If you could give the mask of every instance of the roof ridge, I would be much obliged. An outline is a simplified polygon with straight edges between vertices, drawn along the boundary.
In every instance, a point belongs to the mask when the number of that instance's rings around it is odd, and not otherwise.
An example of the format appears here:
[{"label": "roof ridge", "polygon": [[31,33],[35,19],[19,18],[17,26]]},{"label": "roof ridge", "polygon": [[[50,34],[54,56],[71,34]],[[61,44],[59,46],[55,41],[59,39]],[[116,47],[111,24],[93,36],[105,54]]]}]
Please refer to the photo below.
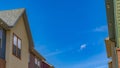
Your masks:
[{"label": "roof ridge", "polygon": [[25,10],[25,8],[16,8],[18,9],[14,8],[16,9],[11,9],[3,10],[5,9],[1,10],[0,11],[0,12],[9,11],[21,10]]}]

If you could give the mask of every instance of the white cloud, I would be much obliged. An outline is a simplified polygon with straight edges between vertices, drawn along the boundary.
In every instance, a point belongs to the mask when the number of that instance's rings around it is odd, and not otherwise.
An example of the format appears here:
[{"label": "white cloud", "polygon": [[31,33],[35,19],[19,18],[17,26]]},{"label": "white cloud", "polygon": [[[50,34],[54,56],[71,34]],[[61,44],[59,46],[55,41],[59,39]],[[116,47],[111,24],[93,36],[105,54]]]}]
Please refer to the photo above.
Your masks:
[{"label": "white cloud", "polygon": [[95,32],[102,32],[107,31],[107,25],[102,25],[104,26],[97,27],[94,29],[92,30]]},{"label": "white cloud", "polygon": [[82,44],[80,47],[81,50],[86,48],[87,45],[86,44]]}]

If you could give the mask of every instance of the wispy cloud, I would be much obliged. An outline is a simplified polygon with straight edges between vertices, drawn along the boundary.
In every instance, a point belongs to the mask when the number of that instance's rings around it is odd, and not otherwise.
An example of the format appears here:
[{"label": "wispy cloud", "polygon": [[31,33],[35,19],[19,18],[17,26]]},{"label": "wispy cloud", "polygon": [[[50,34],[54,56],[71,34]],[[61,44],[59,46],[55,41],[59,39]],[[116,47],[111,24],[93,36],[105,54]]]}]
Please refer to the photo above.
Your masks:
[{"label": "wispy cloud", "polygon": [[[104,51],[103,53],[101,53],[92,57],[88,59],[86,59],[83,61],[78,62],[71,65],[65,66],[67,67],[62,67],[62,66],[59,68],[108,68],[108,60],[106,56],[105,58],[106,54]],[[102,57],[102,58],[101,59],[101,57]],[[96,62],[96,60],[97,60],[97,61]]]},{"label": "wispy cloud", "polygon": [[92,30],[95,32],[103,32],[107,31],[107,25],[102,25],[104,26],[97,27],[94,29]]},{"label": "wispy cloud", "polygon": [[47,57],[53,56],[61,54],[70,52],[73,53],[75,52],[73,51],[80,51],[86,48],[87,44],[83,44],[79,47],[81,48],[68,48],[64,50],[60,50],[56,49],[56,50],[45,55]]},{"label": "wispy cloud", "polygon": [[107,68],[107,65],[104,65],[96,67],[97,68]]},{"label": "wispy cloud", "polygon": [[77,48],[67,48],[69,49],[61,50],[56,49],[56,50],[45,55],[47,57],[54,56],[65,53],[72,52]]},{"label": "wispy cloud", "polygon": [[87,45],[86,44],[82,44],[80,47],[80,50],[85,49]]},{"label": "wispy cloud", "polygon": [[50,53],[45,55],[46,57],[51,56],[57,55],[63,53],[65,51],[60,51],[56,50],[58,51],[52,52]]}]

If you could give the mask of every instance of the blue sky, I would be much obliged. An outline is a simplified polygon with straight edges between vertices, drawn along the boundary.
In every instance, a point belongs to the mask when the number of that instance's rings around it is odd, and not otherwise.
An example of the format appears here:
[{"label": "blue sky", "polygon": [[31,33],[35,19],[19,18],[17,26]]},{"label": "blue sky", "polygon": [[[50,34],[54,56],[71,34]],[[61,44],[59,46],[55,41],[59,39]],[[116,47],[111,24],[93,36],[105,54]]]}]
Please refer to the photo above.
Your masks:
[{"label": "blue sky", "polygon": [[32,34],[34,41],[35,47],[47,60],[47,61],[55,66],[55,68],[108,68],[107,65],[108,60],[107,59],[106,54],[106,50],[104,40],[108,35],[107,27],[106,14],[105,5],[104,0],[1,0],[0,3],[0,10],[12,9],[19,8],[26,8]]}]

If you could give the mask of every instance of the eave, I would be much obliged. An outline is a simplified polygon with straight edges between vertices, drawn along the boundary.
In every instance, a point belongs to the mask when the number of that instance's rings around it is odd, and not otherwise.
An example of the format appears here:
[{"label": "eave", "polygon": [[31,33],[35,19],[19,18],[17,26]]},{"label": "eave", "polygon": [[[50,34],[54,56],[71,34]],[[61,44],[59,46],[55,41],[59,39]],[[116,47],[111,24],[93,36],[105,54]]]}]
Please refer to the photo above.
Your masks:
[{"label": "eave", "polygon": [[41,60],[45,61],[46,59],[41,55],[39,55],[41,54],[37,52],[34,48],[30,48],[30,53],[32,53],[33,54]]},{"label": "eave", "polygon": [[45,61],[43,61],[44,63],[50,66],[50,68],[54,68],[54,66],[50,64]]},{"label": "eave", "polygon": [[106,8],[107,18],[108,28],[109,38],[111,41],[115,41],[115,25],[114,12],[114,7],[113,0],[106,0]]},{"label": "eave", "polygon": [[9,26],[6,24],[4,22],[1,18],[0,20],[0,27],[6,30],[9,30]]}]

